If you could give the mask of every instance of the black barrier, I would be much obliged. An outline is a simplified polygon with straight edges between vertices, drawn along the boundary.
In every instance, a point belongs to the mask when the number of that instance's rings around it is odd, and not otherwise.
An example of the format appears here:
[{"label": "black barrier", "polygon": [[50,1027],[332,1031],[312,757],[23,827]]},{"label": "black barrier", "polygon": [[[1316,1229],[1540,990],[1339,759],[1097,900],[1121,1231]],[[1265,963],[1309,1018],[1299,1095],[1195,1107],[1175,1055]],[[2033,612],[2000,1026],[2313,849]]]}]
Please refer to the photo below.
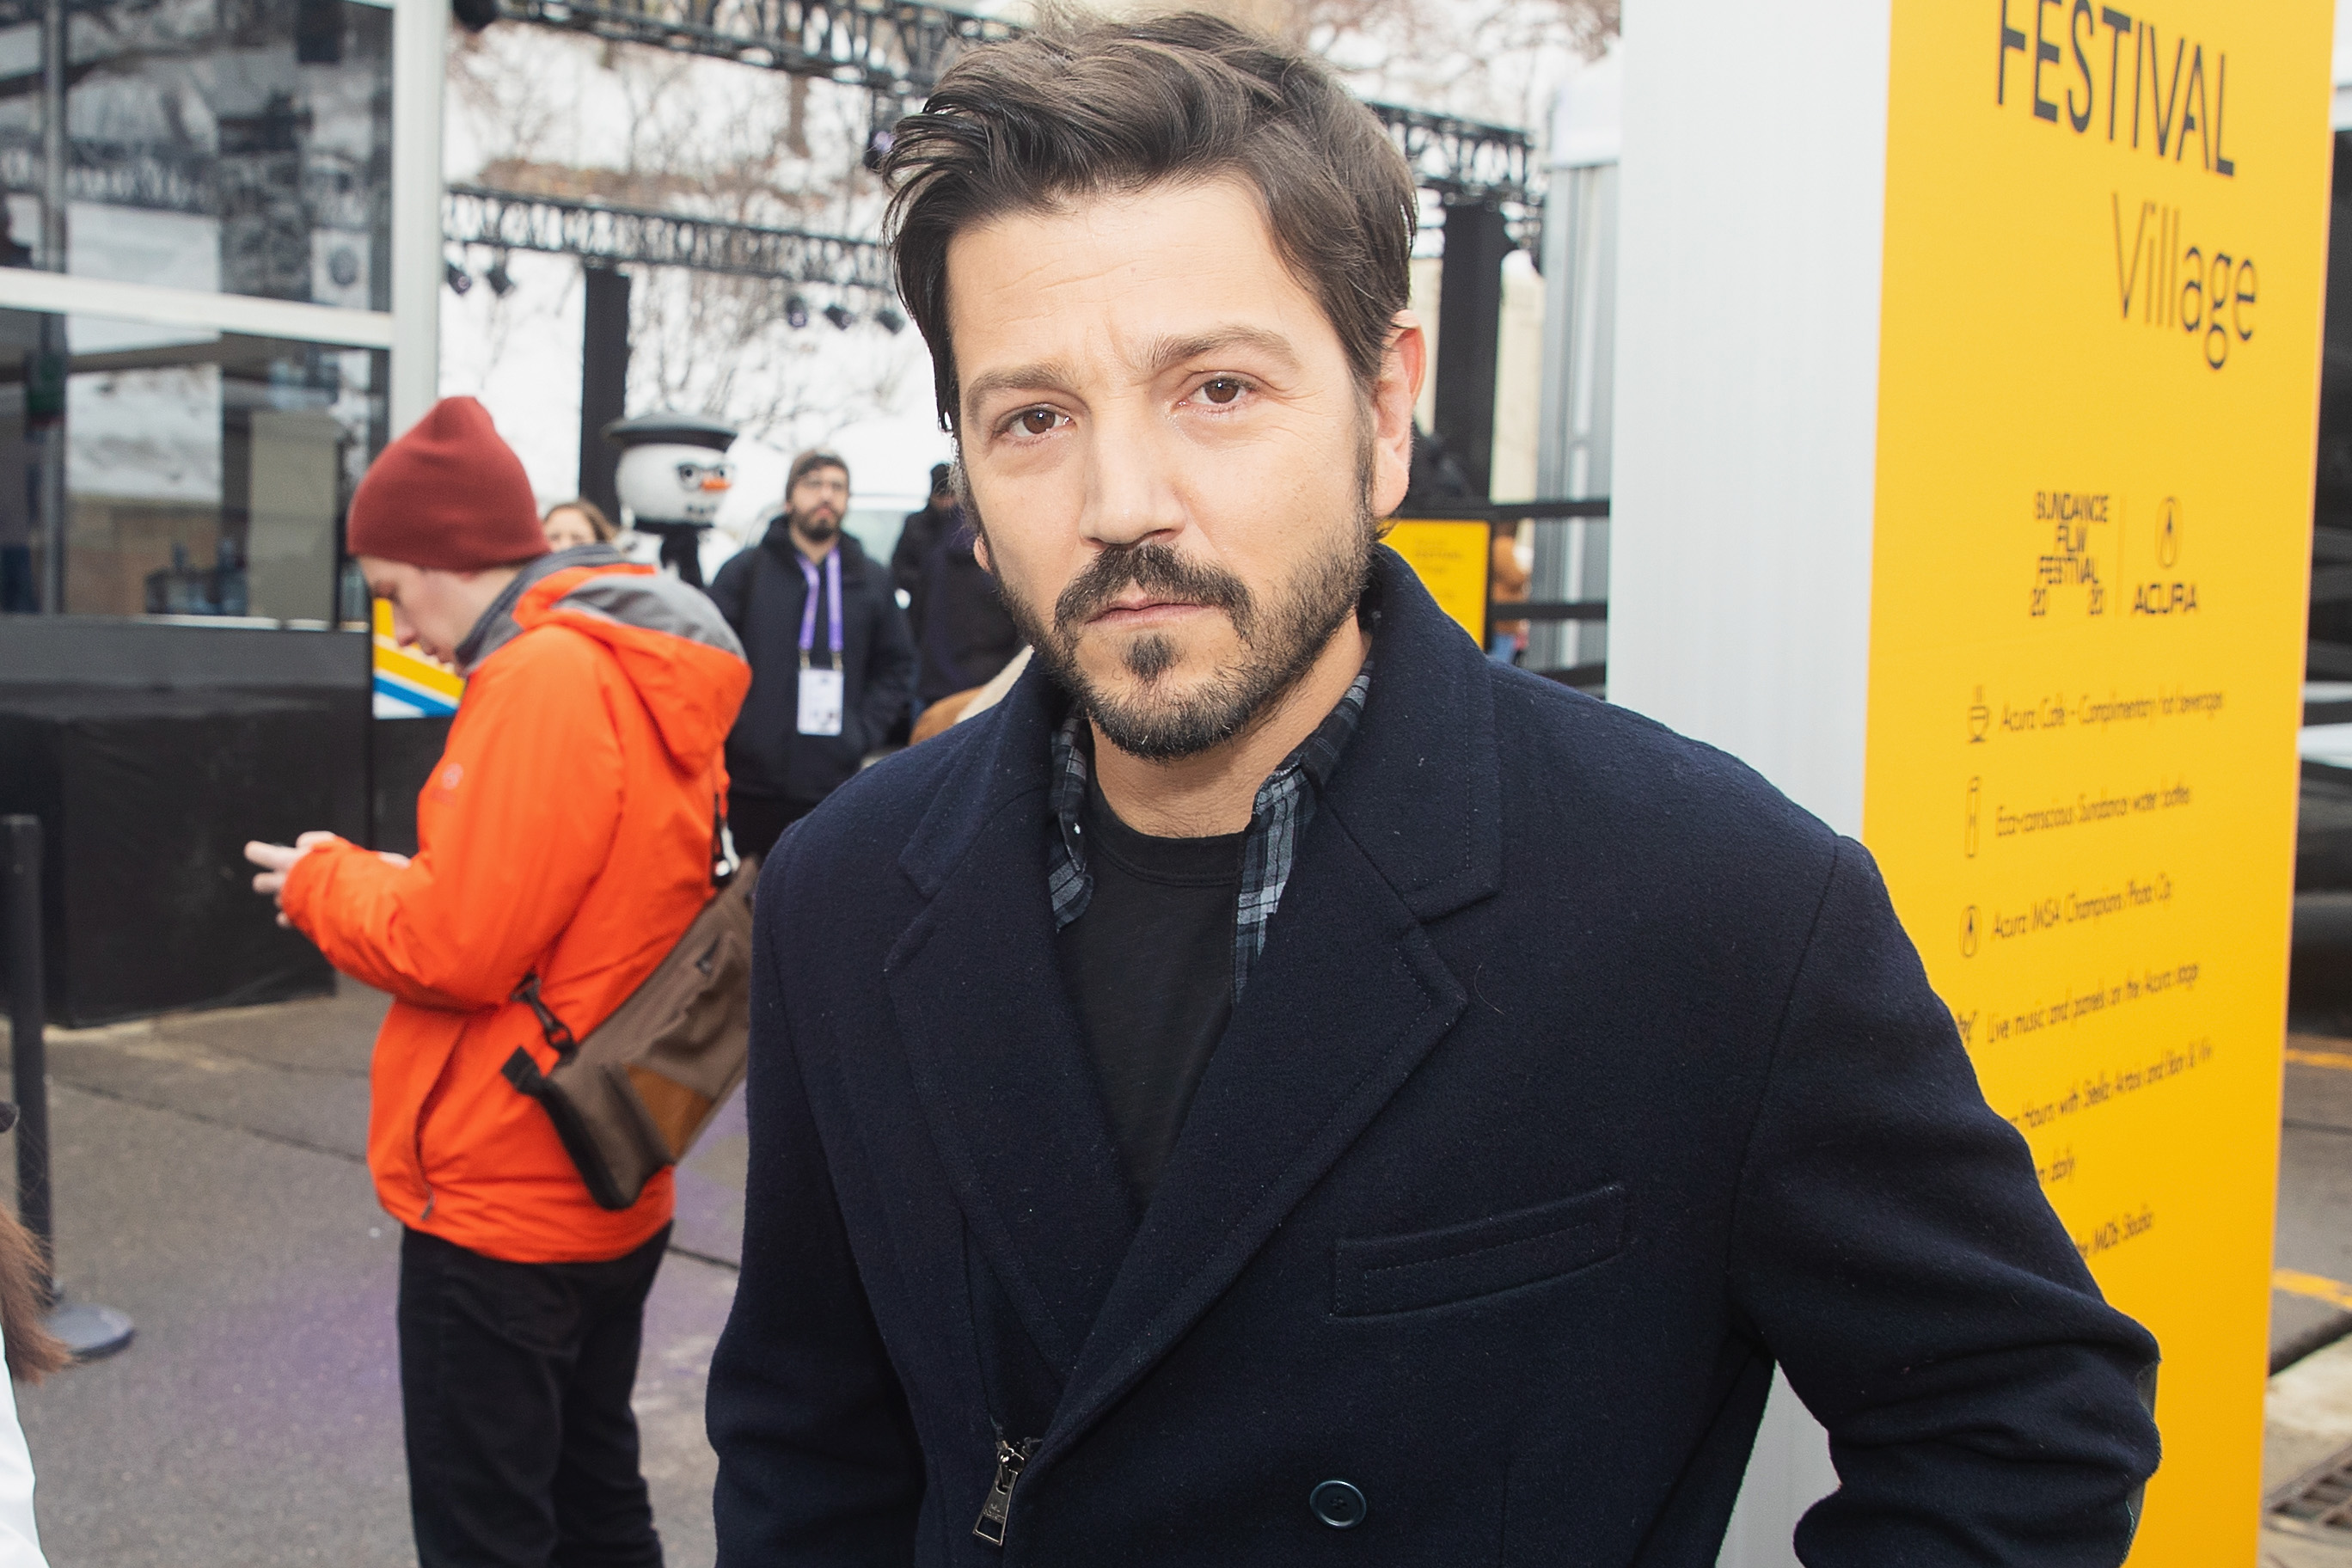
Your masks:
[{"label": "black barrier", "polygon": [[[1516,523],[1523,521],[1575,520],[1606,521],[1612,516],[1610,497],[1517,503],[1500,503],[1477,509],[1475,514],[1486,517],[1493,523]],[[1575,601],[1520,601],[1496,600],[1489,597],[1488,626],[1498,620],[1541,622],[1606,622],[1609,609],[1607,599]],[[1585,674],[1585,666],[1574,673]]]},{"label": "black barrier", "polygon": [[334,971],[300,933],[277,926],[268,904],[247,887],[241,851],[247,840],[286,842],[304,829],[327,829],[356,842],[368,837],[372,659],[367,634],[46,616],[0,616],[0,813],[38,816],[44,838],[46,997],[51,1024],[84,1027],[191,1008],[253,1005],[333,992]]},{"label": "black barrier", "polygon": [[[1611,497],[1596,497],[1528,502],[1458,505],[1444,504],[1415,510],[1416,517],[1483,519],[1492,527],[1528,521],[1607,521],[1612,516]],[[1567,601],[1499,600],[1493,597],[1490,573],[1486,623],[1489,629],[1498,622],[1570,623],[1607,623],[1610,605],[1606,599]],[[1591,663],[1537,671],[1561,683],[1598,692],[1606,684],[1607,664]]]},{"label": "black barrier", "polygon": [[413,857],[418,851],[417,801],[442,757],[454,715],[406,718],[379,718],[371,721],[369,743],[372,828],[369,847]]},{"label": "black barrier", "polygon": [[1527,502],[1496,503],[1477,509],[1477,513],[1498,522],[1554,519],[1575,520],[1608,520],[1612,515],[1612,498],[1598,497]]},{"label": "black barrier", "polygon": [[38,818],[14,816],[0,819],[6,839],[8,976],[11,1008],[11,1061],[17,1121],[17,1185],[20,1219],[47,1250],[55,1231],[47,1154],[49,1135],[46,1088],[46,1010],[40,903],[41,832]]},{"label": "black barrier", "polygon": [[[0,854],[5,854],[6,969],[10,1006],[12,1091],[15,1097],[19,1210],[23,1224],[37,1240],[46,1268],[54,1268],[54,1221],[48,1158],[50,1145],[46,1073],[46,1027],[41,892],[42,832],[40,819],[27,816],[0,816]],[[127,1348],[135,1332],[129,1317],[109,1307],[65,1300],[51,1277],[43,1280],[50,1306],[47,1326],[79,1361],[96,1360]]]}]

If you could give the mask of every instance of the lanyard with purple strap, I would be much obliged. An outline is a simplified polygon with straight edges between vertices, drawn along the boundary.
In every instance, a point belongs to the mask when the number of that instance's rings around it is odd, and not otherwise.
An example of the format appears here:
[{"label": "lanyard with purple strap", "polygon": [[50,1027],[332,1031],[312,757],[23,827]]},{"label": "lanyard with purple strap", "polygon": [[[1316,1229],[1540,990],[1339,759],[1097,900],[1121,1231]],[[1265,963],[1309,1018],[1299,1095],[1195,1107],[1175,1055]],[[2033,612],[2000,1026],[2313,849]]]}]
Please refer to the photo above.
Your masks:
[{"label": "lanyard with purple strap", "polygon": [[829,668],[812,668],[819,589],[818,569],[803,556],[798,559],[808,589],[800,634],[797,730],[803,735],[837,736],[842,733],[846,685],[843,666],[844,640],[839,548],[827,553],[824,584],[829,603]]},{"label": "lanyard with purple strap", "polygon": [[[844,644],[838,548],[828,553],[825,562],[824,595],[829,601],[829,644],[832,668],[840,668]],[[814,563],[794,552],[805,580],[807,592],[799,641],[801,668],[809,668],[814,639],[815,618],[820,594],[817,570]]]}]

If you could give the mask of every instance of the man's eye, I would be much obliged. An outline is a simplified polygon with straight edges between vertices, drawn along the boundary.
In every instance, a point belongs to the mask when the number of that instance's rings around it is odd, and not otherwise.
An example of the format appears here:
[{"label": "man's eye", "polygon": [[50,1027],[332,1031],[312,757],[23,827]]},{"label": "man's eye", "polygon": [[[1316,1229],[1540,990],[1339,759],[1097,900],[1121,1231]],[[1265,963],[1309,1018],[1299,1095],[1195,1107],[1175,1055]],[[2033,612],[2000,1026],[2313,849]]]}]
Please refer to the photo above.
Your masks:
[{"label": "man's eye", "polygon": [[1048,434],[1055,428],[1059,416],[1054,410],[1041,407],[1028,410],[1018,416],[1015,422],[1024,433],[1034,436]]},{"label": "man's eye", "polygon": [[1232,378],[1215,378],[1204,384],[1202,390],[1210,403],[1221,405],[1232,404],[1244,390],[1243,383]]}]

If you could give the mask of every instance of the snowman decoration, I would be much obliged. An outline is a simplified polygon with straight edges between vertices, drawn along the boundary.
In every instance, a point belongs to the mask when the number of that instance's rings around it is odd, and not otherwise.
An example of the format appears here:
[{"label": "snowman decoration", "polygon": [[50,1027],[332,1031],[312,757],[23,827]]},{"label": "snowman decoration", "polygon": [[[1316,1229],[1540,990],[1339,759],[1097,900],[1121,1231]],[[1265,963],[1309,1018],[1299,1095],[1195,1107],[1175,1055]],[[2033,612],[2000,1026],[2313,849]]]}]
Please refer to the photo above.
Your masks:
[{"label": "snowman decoration", "polygon": [[606,425],[602,435],[622,448],[615,486],[632,530],[660,539],[660,562],[683,581],[702,587],[700,539],[712,526],[731,486],[731,468],[725,456],[738,434],[734,427],[697,415],[666,413],[643,416]]}]

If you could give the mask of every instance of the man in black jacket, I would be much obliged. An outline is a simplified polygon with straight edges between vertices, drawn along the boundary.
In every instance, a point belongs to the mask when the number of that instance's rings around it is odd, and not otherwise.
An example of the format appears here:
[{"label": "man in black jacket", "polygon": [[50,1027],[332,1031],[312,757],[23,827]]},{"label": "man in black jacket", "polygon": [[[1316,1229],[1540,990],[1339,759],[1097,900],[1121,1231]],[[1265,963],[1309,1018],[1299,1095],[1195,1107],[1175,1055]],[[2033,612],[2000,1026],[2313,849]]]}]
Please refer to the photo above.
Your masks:
[{"label": "man in black jacket", "polygon": [[1633,715],[1484,658],[1376,534],[1405,489],[1424,341],[1405,304],[1414,188],[1378,124],[1311,61],[1197,16],[1045,33],[962,55],[889,153],[901,292],[929,340],[984,556],[1037,657],[999,707],[869,771],[802,826],[766,868],[755,942],[744,1268],[709,1382],[720,1565],[1528,1564],[1699,1568],[1714,1564],[1776,1363],[1828,1430],[1842,1484],[1797,1529],[1796,1552],[1811,1568],[2111,1568],[2125,1558],[2157,1452],[2150,1337],[2106,1304],[2044,1199],[2022,1138],[1990,1109],[1868,856],[1735,762]]},{"label": "man in black jacket", "polygon": [[929,565],[940,543],[961,521],[950,463],[938,463],[930,468],[930,490],[923,508],[904,516],[901,531],[891,554],[891,573],[896,588],[908,595],[908,617],[919,642],[921,637],[924,580]]},{"label": "man in black jacket", "polygon": [[1024,645],[1021,634],[1004,607],[992,577],[974,556],[975,531],[958,515],[957,524],[934,549],[926,566],[921,601],[925,608],[916,637],[919,650],[918,700],[923,706],[985,684],[1008,664]]},{"label": "man in black jacket", "polygon": [[840,526],[849,504],[849,474],[844,460],[830,452],[809,451],[793,459],[784,507],[759,543],[740,552],[719,570],[709,594],[744,646],[753,681],[727,746],[730,822],[739,852],[765,854],[782,831],[856,772],[866,753],[883,743],[909,709],[915,668],[912,646],[888,576]]}]

